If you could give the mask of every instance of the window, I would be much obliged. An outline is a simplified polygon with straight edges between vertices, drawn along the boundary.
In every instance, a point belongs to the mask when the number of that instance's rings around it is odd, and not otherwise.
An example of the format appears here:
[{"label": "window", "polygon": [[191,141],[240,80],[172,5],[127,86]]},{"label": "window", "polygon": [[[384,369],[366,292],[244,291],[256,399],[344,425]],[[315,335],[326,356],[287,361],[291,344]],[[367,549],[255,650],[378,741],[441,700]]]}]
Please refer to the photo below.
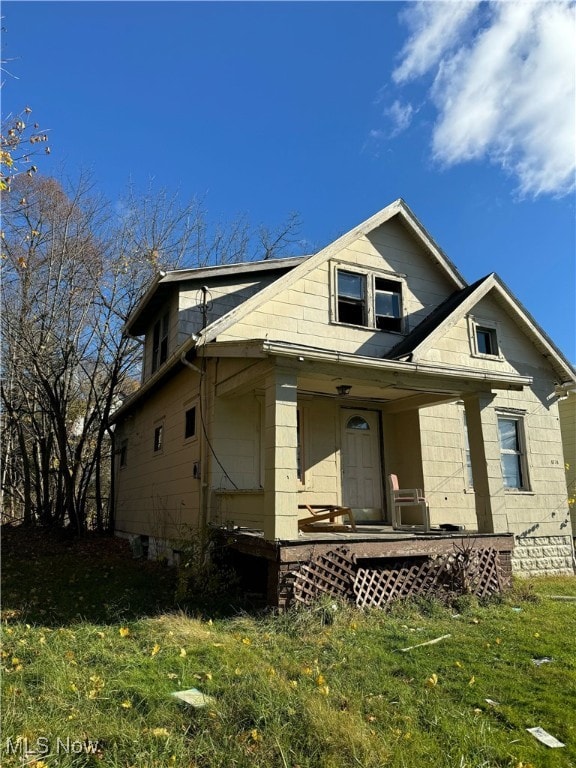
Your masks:
[{"label": "window", "polygon": [[154,434],[154,452],[158,452],[162,450],[163,446],[163,426],[162,424],[155,427]]},{"label": "window", "polygon": [[401,331],[401,285],[399,282],[377,277],[375,279],[375,311],[376,327],[381,330],[394,331]]},{"label": "window", "polygon": [[122,441],[119,453],[119,464],[121,468],[126,467],[127,465],[127,440]]},{"label": "window", "polygon": [[527,474],[525,459],[523,428],[522,420],[518,417],[499,417],[498,422],[502,475],[505,489],[528,490]]},{"label": "window", "polygon": [[402,307],[402,283],[398,280],[363,273],[337,269],[336,274],[337,291],[336,312],[337,322],[369,328],[377,328],[384,331],[401,332],[403,328]]},{"label": "window", "polygon": [[473,356],[485,358],[490,357],[497,360],[501,360],[498,338],[498,321],[489,320],[468,316],[468,327],[471,351]]},{"label": "window", "polygon": [[346,425],[346,429],[370,431],[370,427],[367,421],[363,418],[359,416],[352,416],[348,421]]},{"label": "window", "polygon": [[480,326],[476,326],[476,346],[478,354],[498,356],[498,349],[496,331],[494,328],[488,328]]},{"label": "window", "polygon": [[169,313],[165,313],[155,324],[153,328],[152,363],[152,370],[153,374],[167,359],[168,355]]},{"label": "window", "polygon": [[185,411],[185,433],[184,435],[185,439],[193,437],[196,435],[196,406],[190,408]]},{"label": "window", "polygon": [[338,288],[338,318],[339,322],[363,326],[367,325],[366,310],[366,303],[365,292],[366,294],[365,276],[363,275],[338,270],[337,274]]}]

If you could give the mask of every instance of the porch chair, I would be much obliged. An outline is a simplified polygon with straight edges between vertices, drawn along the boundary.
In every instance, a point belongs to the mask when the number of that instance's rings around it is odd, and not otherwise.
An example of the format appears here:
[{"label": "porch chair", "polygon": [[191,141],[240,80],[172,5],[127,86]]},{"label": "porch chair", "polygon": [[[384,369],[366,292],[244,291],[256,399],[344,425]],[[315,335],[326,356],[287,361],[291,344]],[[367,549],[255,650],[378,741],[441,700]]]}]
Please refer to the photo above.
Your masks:
[{"label": "porch chair", "polygon": [[389,485],[389,494],[392,517],[392,525],[395,530],[422,530],[427,533],[430,529],[429,504],[423,493],[422,489],[404,489],[399,487],[398,475],[391,473],[388,477]]}]

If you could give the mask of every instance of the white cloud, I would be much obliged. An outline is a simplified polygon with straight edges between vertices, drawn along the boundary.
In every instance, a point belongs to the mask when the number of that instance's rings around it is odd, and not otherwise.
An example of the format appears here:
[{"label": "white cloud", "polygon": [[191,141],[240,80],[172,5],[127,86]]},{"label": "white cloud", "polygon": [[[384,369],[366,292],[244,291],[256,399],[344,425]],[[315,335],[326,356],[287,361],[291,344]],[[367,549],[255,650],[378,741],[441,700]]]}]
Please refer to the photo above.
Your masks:
[{"label": "white cloud", "polygon": [[[392,76],[400,84],[432,71],[434,79],[429,96],[439,112],[432,139],[433,156],[437,161],[449,165],[474,159],[490,159],[517,176],[520,193],[562,195],[574,190],[576,169],[576,50],[574,44],[576,28],[575,4],[566,0],[555,2],[524,2],[493,2],[481,8],[478,3],[419,3],[408,10],[412,34],[403,50],[403,60]],[[458,11],[462,5],[475,16]]]},{"label": "white cloud", "polygon": [[409,125],[412,119],[414,113],[414,109],[410,103],[402,104],[399,100],[395,100],[391,106],[385,110],[385,114],[392,120],[392,131],[390,136],[391,138],[397,135],[406,129]]}]

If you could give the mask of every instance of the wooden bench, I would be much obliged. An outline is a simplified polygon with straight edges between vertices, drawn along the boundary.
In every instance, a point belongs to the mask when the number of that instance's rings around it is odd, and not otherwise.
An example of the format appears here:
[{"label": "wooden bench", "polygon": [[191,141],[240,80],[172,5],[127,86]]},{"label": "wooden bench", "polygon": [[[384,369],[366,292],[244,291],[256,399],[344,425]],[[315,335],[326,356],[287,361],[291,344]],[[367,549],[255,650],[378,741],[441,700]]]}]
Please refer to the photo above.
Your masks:
[{"label": "wooden bench", "polygon": [[[337,505],[301,504],[297,508],[307,510],[311,516],[298,520],[298,529],[301,531],[346,531],[349,527],[352,531],[356,531],[356,526],[353,514],[351,508]],[[338,517],[347,517],[349,521],[349,526],[345,525],[338,525],[333,521]],[[324,521],[329,521],[323,525],[317,524]]]}]

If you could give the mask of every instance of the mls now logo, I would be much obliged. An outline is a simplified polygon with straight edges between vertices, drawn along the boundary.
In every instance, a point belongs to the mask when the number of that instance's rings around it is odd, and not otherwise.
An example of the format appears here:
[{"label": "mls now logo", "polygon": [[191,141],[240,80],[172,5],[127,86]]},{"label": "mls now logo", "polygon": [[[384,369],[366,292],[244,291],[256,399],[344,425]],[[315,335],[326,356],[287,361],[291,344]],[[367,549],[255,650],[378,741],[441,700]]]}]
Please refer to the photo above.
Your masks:
[{"label": "mls now logo", "polygon": [[44,756],[50,753],[61,754],[96,754],[98,750],[99,742],[88,740],[74,740],[69,737],[65,739],[58,738],[52,743],[48,737],[39,737],[35,740],[31,740],[26,737],[19,736],[17,737],[8,737],[5,742],[4,751],[7,755],[35,756]]}]

